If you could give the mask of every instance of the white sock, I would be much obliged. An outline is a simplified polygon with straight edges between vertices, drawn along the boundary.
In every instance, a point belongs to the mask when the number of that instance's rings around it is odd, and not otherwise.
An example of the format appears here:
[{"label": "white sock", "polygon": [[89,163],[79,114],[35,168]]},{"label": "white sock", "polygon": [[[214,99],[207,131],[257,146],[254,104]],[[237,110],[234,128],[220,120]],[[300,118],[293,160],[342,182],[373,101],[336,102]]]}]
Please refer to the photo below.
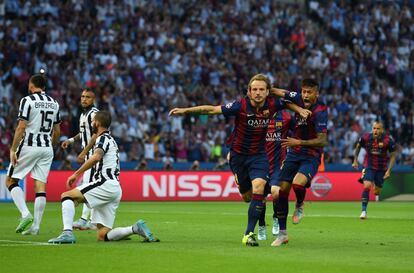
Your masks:
[{"label": "white sock", "polygon": [[20,212],[22,218],[26,217],[30,215],[30,211],[28,209],[25,201],[25,197],[23,192],[21,188],[17,186],[18,187],[14,187],[10,192],[12,198],[16,206]]},{"label": "white sock", "polygon": [[40,225],[45,208],[46,204],[46,198],[45,193],[39,193],[42,195],[36,194],[38,196],[35,198],[34,209],[34,217],[33,228],[38,229],[40,228]]},{"label": "white sock", "polygon": [[90,215],[91,209],[85,204],[83,204],[82,216],[80,217],[86,220],[90,219]]},{"label": "white sock", "polygon": [[107,234],[107,238],[111,241],[118,241],[124,238],[133,234],[133,231],[132,226],[128,226],[130,227],[121,227],[115,228],[108,232]]},{"label": "white sock", "polygon": [[70,230],[70,232],[73,228],[73,220],[75,213],[75,207],[74,203],[71,199],[67,199],[62,202],[62,212],[63,226],[63,230]]},{"label": "white sock", "polygon": [[379,201],[379,195],[375,195],[375,201]]}]

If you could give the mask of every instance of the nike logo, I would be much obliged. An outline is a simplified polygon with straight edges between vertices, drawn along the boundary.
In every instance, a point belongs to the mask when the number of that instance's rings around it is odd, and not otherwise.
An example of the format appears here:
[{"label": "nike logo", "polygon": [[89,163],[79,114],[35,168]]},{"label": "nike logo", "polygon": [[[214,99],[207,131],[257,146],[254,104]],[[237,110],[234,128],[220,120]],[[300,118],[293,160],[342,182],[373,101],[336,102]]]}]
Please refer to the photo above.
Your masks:
[{"label": "nike logo", "polygon": [[247,117],[251,117],[255,115],[256,114],[247,114]]}]

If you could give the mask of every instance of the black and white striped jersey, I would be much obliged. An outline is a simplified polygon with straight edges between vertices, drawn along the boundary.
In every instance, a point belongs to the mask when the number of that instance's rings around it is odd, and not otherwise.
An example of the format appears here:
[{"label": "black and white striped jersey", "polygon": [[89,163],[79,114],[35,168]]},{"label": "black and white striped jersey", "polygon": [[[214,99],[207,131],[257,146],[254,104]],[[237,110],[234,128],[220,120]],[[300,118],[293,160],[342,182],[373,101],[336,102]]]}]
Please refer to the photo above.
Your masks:
[{"label": "black and white striped jersey", "polygon": [[24,139],[22,143],[24,145],[38,147],[48,147],[52,146],[52,141],[51,136],[53,125],[60,123],[59,105],[57,101],[44,92],[37,92],[25,97],[20,100],[18,119],[27,120],[27,125],[25,131]]},{"label": "black and white striped jersey", "polygon": [[99,149],[103,149],[104,155],[100,162],[97,163],[94,168],[95,170],[94,181],[118,180],[120,170],[119,151],[118,146],[114,139],[110,134],[109,131],[106,131],[97,137],[96,143],[93,150]]},{"label": "black and white striped jersey", "polygon": [[[95,107],[91,107],[91,108],[83,112],[80,117],[79,122],[79,130],[81,142],[82,149],[84,149],[87,145],[90,140],[93,133],[92,132],[92,120],[94,116],[99,110]],[[86,157],[87,160],[92,154],[94,149],[91,149],[88,153]]]}]

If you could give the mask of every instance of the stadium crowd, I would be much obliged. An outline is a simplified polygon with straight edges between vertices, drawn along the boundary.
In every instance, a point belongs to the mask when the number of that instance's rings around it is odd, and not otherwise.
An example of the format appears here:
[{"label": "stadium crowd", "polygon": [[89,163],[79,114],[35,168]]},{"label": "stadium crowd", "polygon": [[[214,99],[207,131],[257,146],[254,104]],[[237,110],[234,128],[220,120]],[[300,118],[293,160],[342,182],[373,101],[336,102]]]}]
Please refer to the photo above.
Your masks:
[{"label": "stadium crowd", "polygon": [[[113,115],[112,135],[119,141],[121,161],[138,161],[142,159],[166,162],[217,161],[226,154],[226,139],[232,128],[232,123],[220,116],[168,117],[169,108],[205,104],[225,104],[243,95],[250,77],[257,73],[266,73],[277,86],[297,91],[302,77],[312,76],[320,82],[322,99],[329,106],[328,145],[325,155],[326,162],[351,164],[354,145],[361,133],[369,131],[373,120],[380,119],[385,123],[385,127],[404,148],[399,164],[414,165],[414,111],[412,106],[414,73],[414,34],[413,6],[396,3],[385,5],[374,1],[356,5],[346,4],[350,1],[329,1],[327,5],[314,1],[308,1],[309,14],[296,4],[288,4],[265,0],[203,1],[147,1],[143,0],[105,1],[29,1],[7,0],[0,3],[0,158],[7,160],[20,98],[27,94],[27,82],[30,75],[44,68],[48,79],[48,93],[61,104],[62,140],[78,133],[79,101],[82,88],[86,86],[95,89],[98,95],[98,109],[108,109]],[[67,152],[57,148],[56,160],[74,161],[81,147],[76,146]]]}]

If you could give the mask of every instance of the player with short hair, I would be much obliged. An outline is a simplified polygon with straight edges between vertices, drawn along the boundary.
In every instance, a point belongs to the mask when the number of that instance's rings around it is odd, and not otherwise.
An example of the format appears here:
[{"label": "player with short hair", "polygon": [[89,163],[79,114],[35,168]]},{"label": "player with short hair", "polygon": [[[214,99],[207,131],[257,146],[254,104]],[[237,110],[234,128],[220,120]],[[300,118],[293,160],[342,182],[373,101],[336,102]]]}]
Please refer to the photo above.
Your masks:
[{"label": "player with short hair", "polygon": [[294,224],[298,224],[303,216],[303,208],[306,191],[305,187],[309,187],[312,179],[317,172],[321,157],[322,149],[327,143],[327,107],[318,99],[319,95],[319,85],[314,79],[304,79],[302,82],[301,93],[294,92],[290,92],[280,89],[271,90],[277,92],[287,92],[290,99],[300,106],[313,112],[309,118],[303,118],[298,115],[295,116],[295,126],[293,132],[293,137],[288,137],[282,140],[282,147],[289,148],[285,161],[282,165],[279,180],[279,184],[272,187],[272,197],[277,200],[277,215],[279,220],[280,230],[279,234],[275,241],[270,245],[275,246],[279,246],[288,242],[287,225],[286,226],[288,211],[288,198],[291,185],[295,192],[297,200],[296,207],[292,219]]},{"label": "player with short hair", "polygon": [[380,196],[384,181],[390,177],[392,169],[394,165],[398,151],[396,143],[390,135],[384,133],[383,123],[377,121],[372,124],[372,132],[364,134],[359,140],[354,151],[353,168],[358,169],[358,156],[361,148],[365,148],[366,152],[363,166],[364,166],[362,179],[364,187],[362,194],[362,211],[359,219],[367,219],[367,207],[369,200],[369,194],[371,187],[374,187],[375,196]]},{"label": "player with short hair", "polygon": [[73,233],[73,220],[75,212],[75,205],[82,203],[88,204],[93,210],[91,219],[93,223],[97,225],[97,239],[100,241],[117,241],[125,238],[133,234],[137,234],[143,237],[149,242],[155,242],[160,241],[154,237],[143,220],[138,220],[133,226],[125,227],[120,227],[112,229],[117,209],[121,200],[122,192],[119,180],[120,166],[118,145],[110,134],[108,130],[111,123],[111,116],[109,112],[105,111],[100,111],[95,114],[92,123],[93,133],[97,134],[96,142],[93,154],[77,171],[68,178],[67,183],[69,189],[79,176],[87,170],[95,166],[96,171],[91,183],[82,185],[63,193],[61,197],[62,205],[63,231],[57,238],[50,239],[48,242],[54,244],[60,244],[75,243],[76,239]]},{"label": "player with short hair", "polygon": [[[94,90],[88,87],[82,90],[81,99],[81,106],[83,111],[79,119],[79,133],[73,137],[66,140],[60,145],[64,149],[68,148],[68,146],[76,141],[81,141],[82,152],[78,155],[78,161],[82,163],[87,160],[91,157],[93,152],[91,148],[92,148],[94,144],[97,136],[92,133],[92,121],[94,116],[99,110],[94,106],[96,95]],[[96,227],[91,223],[90,219],[91,213],[91,209],[85,204],[83,204],[82,214],[80,219],[79,219],[73,223],[73,228],[81,230],[96,229]],[[94,171],[93,167],[86,171],[83,175],[81,184],[87,184],[92,182]]]},{"label": "player with short hair", "polygon": [[[248,222],[245,234],[242,239],[242,244],[249,246],[258,246],[255,236],[254,231],[255,226],[263,210],[264,204],[264,197],[265,187],[267,183],[269,164],[265,149],[265,141],[267,129],[270,120],[276,112],[285,108],[285,103],[279,99],[268,97],[271,87],[270,80],[264,74],[257,74],[250,79],[248,86],[248,94],[247,96],[226,105],[220,105],[216,106],[210,105],[197,106],[188,108],[175,108],[170,111],[169,115],[202,114],[206,114],[211,115],[222,114],[227,117],[236,116],[235,125],[230,140],[230,154],[229,163],[244,201],[250,202],[248,213]],[[296,106],[295,108],[297,112],[301,112],[304,116],[308,116],[308,112]]]},{"label": "player with short hair", "polygon": [[[40,225],[46,204],[46,185],[48,176],[54,155],[52,146],[57,143],[60,133],[60,126],[59,105],[57,101],[45,93],[47,80],[43,74],[35,74],[29,80],[29,95],[24,97],[20,100],[20,104],[18,118],[19,119],[10,151],[10,162],[5,183],[9,190],[12,198],[21,215],[21,219],[16,229],[16,233],[21,233],[24,235],[36,235],[39,233]],[[22,190],[18,185],[18,181],[26,176],[30,172],[34,182],[35,197],[34,208],[34,218],[28,209],[25,200],[25,196]],[[27,227],[33,222],[33,224],[28,230]]]},{"label": "player with short hair", "polygon": [[[266,151],[269,161],[269,186],[273,187],[278,185],[280,169],[281,166],[286,157],[287,149],[281,146],[281,140],[287,138],[289,132],[293,127],[294,123],[291,114],[287,111],[282,110],[276,113],[273,119],[269,122],[268,129],[266,136],[266,146],[265,144]],[[266,206],[265,205],[262,216],[259,218],[258,237],[259,240],[266,240],[267,238],[265,219]],[[277,201],[276,198],[273,202],[273,217],[272,234],[276,236],[279,232],[279,225],[277,217]]]}]

